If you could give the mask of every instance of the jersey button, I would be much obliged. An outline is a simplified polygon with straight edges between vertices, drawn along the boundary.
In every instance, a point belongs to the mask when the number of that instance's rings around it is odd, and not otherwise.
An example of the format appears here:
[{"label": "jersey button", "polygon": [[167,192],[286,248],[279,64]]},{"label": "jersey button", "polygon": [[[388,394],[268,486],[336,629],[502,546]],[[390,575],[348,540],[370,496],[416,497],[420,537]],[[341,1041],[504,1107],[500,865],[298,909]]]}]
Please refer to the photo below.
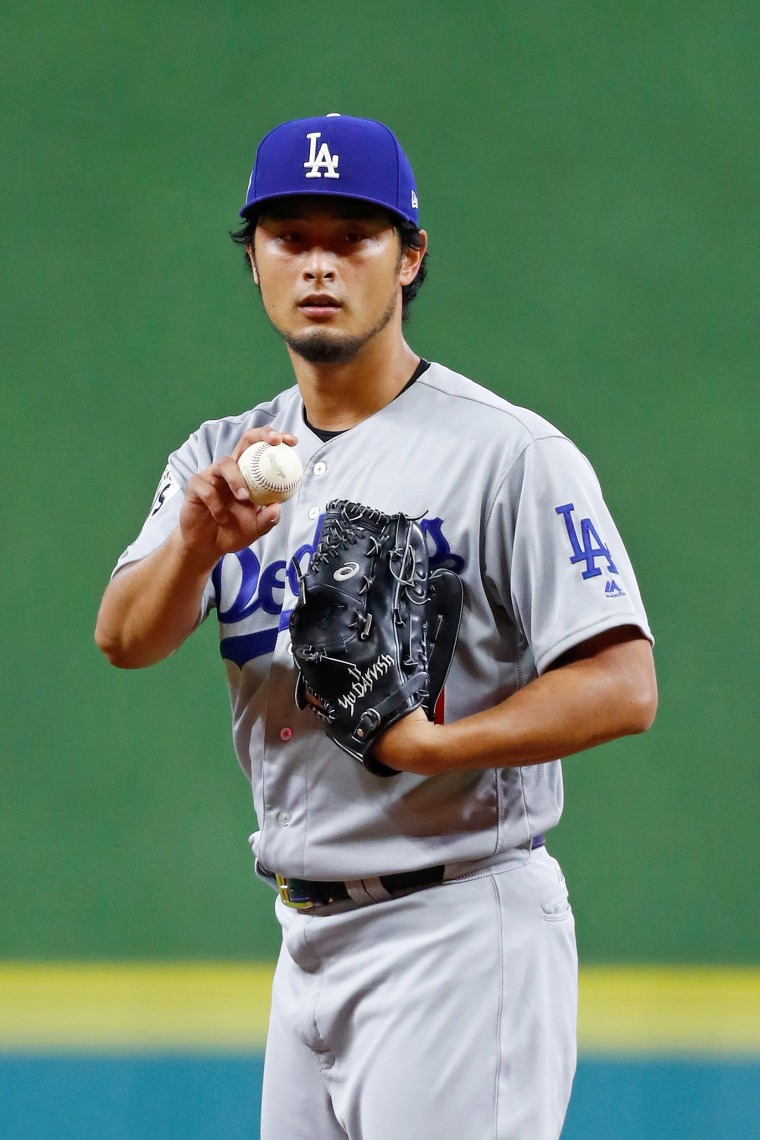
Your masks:
[{"label": "jersey button", "polygon": [[320,476],[326,473],[327,469],[327,465],[324,461],[319,461],[314,465],[313,472],[316,476]]},{"label": "jersey button", "polygon": [[293,735],[293,731],[291,727],[285,725],[280,731],[280,739],[285,742],[289,741]]},{"label": "jersey button", "polygon": [[280,825],[284,827],[289,826],[292,821],[292,816],[286,811],[280,811],[277,816],[277,820]]},{"label": "jersey button", "polygon": [[320,512],[318,507],[315,506],[309,509],[308,514],[309,519],[313,520],[317,518]]}]

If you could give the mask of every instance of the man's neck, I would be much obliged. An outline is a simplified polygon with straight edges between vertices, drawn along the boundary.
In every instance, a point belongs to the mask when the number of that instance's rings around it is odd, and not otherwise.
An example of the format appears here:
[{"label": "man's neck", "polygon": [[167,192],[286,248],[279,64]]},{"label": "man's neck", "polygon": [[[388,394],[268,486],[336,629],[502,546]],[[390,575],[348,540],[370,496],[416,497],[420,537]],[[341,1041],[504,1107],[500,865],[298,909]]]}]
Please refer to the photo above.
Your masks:
[{"label": "man's neck", "polygon": [[391,402],[407,384],[420,359],[399,335],[389,344],[381,334],[364,346],[352,361],[338,365],[321,365],[309,363],[289,349],[294,370],[303,400],[308,422],[316,428],[328,431],[340,431],[345,430],[368,418]]}]

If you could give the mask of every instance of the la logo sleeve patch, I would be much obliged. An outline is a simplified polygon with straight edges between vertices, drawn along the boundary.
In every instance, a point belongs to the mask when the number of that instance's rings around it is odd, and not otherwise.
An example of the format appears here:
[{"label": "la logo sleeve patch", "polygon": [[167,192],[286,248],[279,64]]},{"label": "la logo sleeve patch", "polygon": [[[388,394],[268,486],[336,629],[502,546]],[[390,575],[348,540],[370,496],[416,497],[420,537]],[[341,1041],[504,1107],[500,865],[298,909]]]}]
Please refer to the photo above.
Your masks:
[{"label": "la logo sleeve patch", "polygon": [[600,576],[603,572],[597,561],[604,560],[608,573],[618,575],[619,571],[614,563],[608,547],[602,540],[591,518],[581,518],[576,525],[576,520],[572,517],[575,507],[573,503],[567,503],[555,508],[555,513],[563,518],[572,551],[570,558],[571,565],[584,564],[581,578],[586,579]]}]

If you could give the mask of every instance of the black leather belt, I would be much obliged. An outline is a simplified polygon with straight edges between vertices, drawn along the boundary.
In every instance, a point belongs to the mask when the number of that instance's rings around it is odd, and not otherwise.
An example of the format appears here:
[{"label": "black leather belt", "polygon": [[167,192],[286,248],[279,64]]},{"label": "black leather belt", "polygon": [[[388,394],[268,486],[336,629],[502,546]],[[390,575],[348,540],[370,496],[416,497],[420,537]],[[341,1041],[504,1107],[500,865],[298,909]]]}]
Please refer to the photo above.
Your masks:
[{"label": "black leather belt", "polygon": [[[284,904],[295,909],[305,910],[324,905],[350,900],[359,901],[363,893],[367,897],[361,901],[378,901],[382,898],[393,897],[444,882],[445,864],[409,872],[397,873],[353,882],[339,881],[315,881],[277,875],[273,875],[259,864],[262,873],[275,880],[280,897]],[[545,835],[537,835],[531,843],[532,850],[545,845]],[[378,884],[382,890],[378,893],[376,889]]]}]

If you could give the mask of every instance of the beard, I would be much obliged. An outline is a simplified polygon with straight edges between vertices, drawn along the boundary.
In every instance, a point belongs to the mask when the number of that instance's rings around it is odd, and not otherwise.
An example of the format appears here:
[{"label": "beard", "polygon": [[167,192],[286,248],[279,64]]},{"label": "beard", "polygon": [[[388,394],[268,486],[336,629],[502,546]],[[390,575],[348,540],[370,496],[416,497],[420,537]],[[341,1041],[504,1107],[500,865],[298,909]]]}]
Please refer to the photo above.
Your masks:
[{"label": "beard", "polygon": [[276,328],[291,350],[311,364],[342,365],[354,359],[364,346],[387,326],[396,311],[398,299],[394,294],[386,310],[374,326],[361,335],[352,335],[329,329],[315,328],[303,334],[292,334],[282,329]]}]

